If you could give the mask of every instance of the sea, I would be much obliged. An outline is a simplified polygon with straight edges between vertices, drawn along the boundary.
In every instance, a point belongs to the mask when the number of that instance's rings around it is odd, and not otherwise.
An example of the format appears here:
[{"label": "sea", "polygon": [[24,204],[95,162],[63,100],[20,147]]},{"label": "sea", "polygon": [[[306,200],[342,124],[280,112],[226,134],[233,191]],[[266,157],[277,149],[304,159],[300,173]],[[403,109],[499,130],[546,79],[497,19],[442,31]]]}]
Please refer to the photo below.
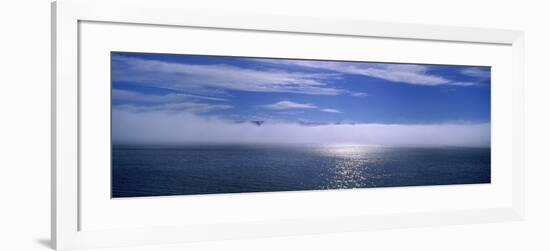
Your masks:
[{"label": "sea", "polygon": [[355,189],[385,187],[467,184],[491,183],[491,159],[490,148],[462,147],[402,147],[351,145],[276,145],[242,144],[176,145],[130,145],[114,144],[112,148],[112,198],[155,196],[220,194],[233,193],[343,189]]}]

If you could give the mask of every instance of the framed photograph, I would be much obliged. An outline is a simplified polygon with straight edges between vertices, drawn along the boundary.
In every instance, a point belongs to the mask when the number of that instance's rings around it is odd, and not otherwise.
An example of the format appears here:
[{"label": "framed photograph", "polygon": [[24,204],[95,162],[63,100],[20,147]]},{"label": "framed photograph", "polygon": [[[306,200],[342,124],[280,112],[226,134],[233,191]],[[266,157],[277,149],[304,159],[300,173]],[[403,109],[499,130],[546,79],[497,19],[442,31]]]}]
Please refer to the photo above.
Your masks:
[{"label": "framed photograph", "polygon": [[109,1],[61,0],[52,4],[52,66],[52,241],[57,250],[285,235],[521,220],[523,212],[523,33],[519,31],[271,15],[254,13],[212,12],[187,9],[183,2],[165,0]]}]

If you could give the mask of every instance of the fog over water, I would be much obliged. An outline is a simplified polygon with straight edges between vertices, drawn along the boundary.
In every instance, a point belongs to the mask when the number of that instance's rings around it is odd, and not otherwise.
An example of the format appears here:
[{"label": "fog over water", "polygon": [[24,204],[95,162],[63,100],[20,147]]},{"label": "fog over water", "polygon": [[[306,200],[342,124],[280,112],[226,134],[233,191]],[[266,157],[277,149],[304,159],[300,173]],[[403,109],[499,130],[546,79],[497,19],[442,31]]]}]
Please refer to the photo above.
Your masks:
[{"label": "fog over water", "polygon": [[482,123],[398,124],[340,124],[304,125],[297,123],[267,121],[260,125],[247,121],[243,122],[237,122],[217,117],[200,116],[185,112],[175,113],[160,111],[136,111],[113,108],[112,132],[114,144],[230,144],[250,143],[273,144],[355,144],[401,146],[463,146],[490,147],[490,123]]}]

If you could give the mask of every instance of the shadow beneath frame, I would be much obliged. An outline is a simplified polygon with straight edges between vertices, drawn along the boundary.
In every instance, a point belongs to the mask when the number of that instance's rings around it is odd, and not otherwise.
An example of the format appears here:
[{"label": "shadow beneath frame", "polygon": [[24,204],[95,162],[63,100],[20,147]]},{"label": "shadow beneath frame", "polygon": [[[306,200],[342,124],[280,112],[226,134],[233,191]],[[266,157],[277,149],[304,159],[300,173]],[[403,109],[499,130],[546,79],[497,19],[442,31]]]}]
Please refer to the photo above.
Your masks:
[{"label": "shadow beneath frame", "polygon": [[50,239],[37,239],[36,242],[37,243],[51,250],[53,250],[52,246],[51,241]]}]

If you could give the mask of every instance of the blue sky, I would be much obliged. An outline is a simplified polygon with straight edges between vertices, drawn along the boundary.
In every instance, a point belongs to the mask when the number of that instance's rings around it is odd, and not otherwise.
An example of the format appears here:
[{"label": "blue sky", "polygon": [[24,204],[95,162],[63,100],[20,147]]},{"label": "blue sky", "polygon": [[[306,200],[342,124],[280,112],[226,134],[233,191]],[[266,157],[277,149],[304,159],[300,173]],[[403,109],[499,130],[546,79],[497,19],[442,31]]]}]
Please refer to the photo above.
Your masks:
[{"label": "blue sky", "polygon": [[177,113],[189,112],[199,116],[214,116],[238,122],[251,120],[317,123],[437,124],[444,123],[486,123],[490,121],[490,67],[482,67],[408,64],[391,64],[356,62],[275,59],[234,57],[177,55],[112,52],[112,96],[113,108],[147,112],[153,111]]}]

